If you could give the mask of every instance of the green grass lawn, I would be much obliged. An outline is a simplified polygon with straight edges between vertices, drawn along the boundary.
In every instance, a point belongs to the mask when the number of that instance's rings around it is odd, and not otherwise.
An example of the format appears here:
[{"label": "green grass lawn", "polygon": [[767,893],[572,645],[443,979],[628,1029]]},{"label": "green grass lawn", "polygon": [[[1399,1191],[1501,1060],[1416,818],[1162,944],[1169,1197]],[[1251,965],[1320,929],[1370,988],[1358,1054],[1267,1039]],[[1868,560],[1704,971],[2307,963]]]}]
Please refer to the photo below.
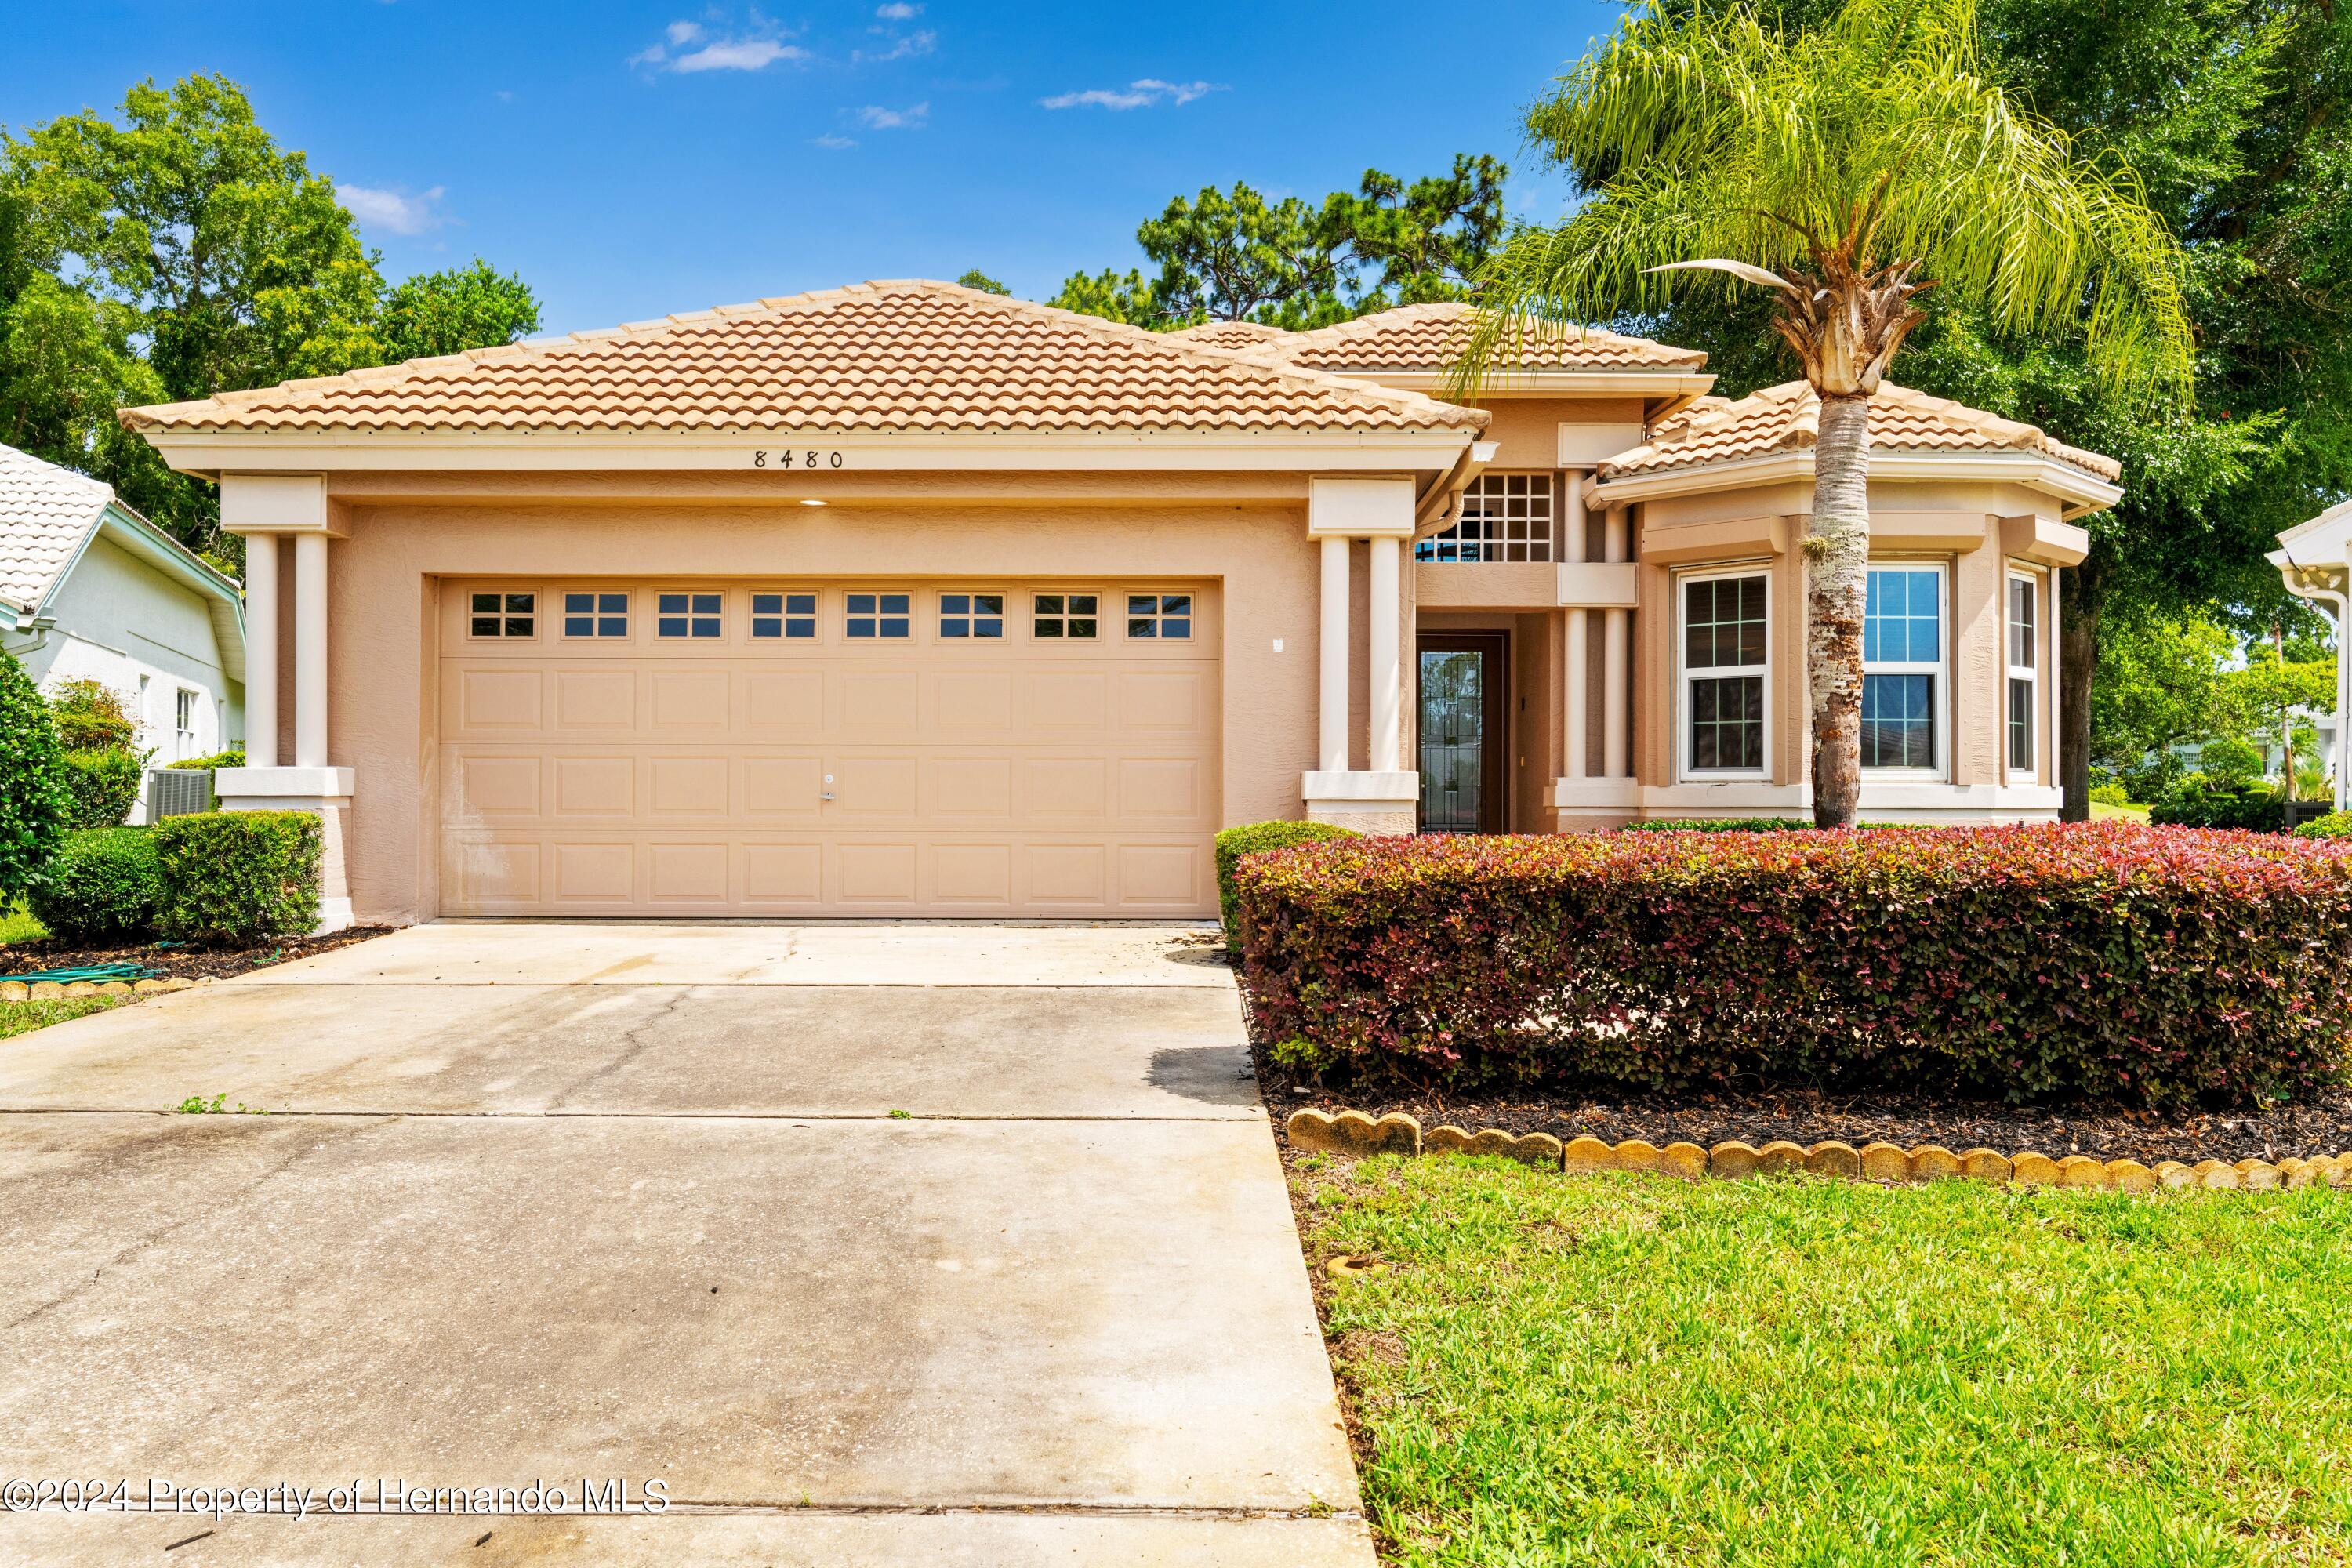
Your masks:
[{"label": "green grass lawn", "polygon": [[40,940],[49,934],[46,927],[22,905],[18,904],[0,911],[0,946],[16,942]]},{"label": "green grass lawn", "polygon": [[2145,824],[2149,821],[2151,807],[2140,805],[2114,805],[2095,801],[2090,803],[2092,820],[2121,819]]},{"label": "green grass lawn", "polygon": [[[1967,1181],[1896,1189],[1811,1180],[1688,1183],[1624,1175],[1573,1178],[1459,1156],[1346,1163],[1311,1155],[1296,1169],[1307,1253],[1323,1292],[1334,1357],[1370,1447],[1362,1469],[1368,1506],[1392,1563],[1471,1565],[1602,1563],[2101,1565],[2343,1563],[2352,1550],[2352,1193],[2097,1194],[2001,1189]],[[1329,1283],[1322,1261],[1336,1252],[1376,1255],[1387,1274]]]},{"label": "green grass lawn", "polygon": [[0,1002],[0,1040],[106,1009],[119,1004],[124,999],[108,994],[38,1001]]}]

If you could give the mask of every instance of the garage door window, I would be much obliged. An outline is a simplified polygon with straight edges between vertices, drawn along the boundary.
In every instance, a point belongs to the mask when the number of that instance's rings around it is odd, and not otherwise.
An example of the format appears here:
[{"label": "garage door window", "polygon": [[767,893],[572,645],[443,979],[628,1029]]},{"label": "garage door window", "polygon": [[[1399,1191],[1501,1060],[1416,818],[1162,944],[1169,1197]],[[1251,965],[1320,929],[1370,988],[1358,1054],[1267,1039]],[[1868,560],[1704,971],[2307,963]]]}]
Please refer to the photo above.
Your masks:
[{"label": "garage door window", "polygon": [[1190,638],[1191,618],[1191,596],[1187,595],[1129,595],[1128,637],[1137,639],[1182,640]]},{"label": "garage door window", "polygon": [[563,595],[563,636],[567,638],[625,638],[629,634],[629,595],[625,593],[572,592]]},{"label": "garage door window", "polygon": [[530,638],[535,635],[535,595],[531,593],[475,593],[470,595],[469,635],[477,638]]},{"label": "garage door window", "polygon": [[940,635],[943,639],[1003,638],[1004,595],[957,593],[940,595]]},{"label": "garage door window", "polygon": [[815,595],[812,594],[772,594],[754,593],[751,596],[751,637],[756,639],[784,638],[807,640],[815,637]]},{"label": "garage door window", "polygon": [[664,638],[717,639],[722,635],[721,595],[717,593],[665,593],[657,595],[657,637]]},{"label": "garage door window", "polygon": [[1034,636],[1039,639],[1089,640],[1097,637],[1097,595],[1090,594],[1039,595],[1034,596]]},{"label": "garage door window", "polygon": [[910,595],[903,593],[846,594],[846,635],[852,638],[905,639],[910,633]]}]

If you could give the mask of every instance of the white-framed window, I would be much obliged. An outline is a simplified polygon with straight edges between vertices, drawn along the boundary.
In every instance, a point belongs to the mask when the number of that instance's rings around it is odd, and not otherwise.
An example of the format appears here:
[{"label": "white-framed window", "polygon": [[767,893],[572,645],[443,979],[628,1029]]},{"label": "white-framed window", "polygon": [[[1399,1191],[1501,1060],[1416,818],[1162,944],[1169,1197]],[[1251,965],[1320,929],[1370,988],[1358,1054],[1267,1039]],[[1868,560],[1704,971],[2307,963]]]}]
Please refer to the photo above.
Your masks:
[{"label": "white-framed window", "polygon": [[1937,562],[1891,562],[1869,567],[1864,627],[1864,680],[1860,724],[1861,766],[1873,771],[1939,774],[1944,758],[1948,683],[1946,677],[1946,568]]},{"label": "white-framed window", "polygon": [[565,591],[562,595],[562,635],[565,639],[627,639],[630,629],[630,594],[625,591]]},{"label": "white-framed window", "polygon": [[1770,663],[1769,574],[1764,571],[1750,569],[1685,574],[1677,580],[1681,772],[1693,777],[1762,777],[1767,773]]},{"label": "white-framed window", "polygon": [[1127,597],[1127,636],[1132,639],[1181,640],[1190,638],[1192,620],[1191,596],[1187,595],[1129,594]]},{"label": "white-framed window", "polygon": [[183,760],[198,755],[198,717],[201,694],[193,689],[178,688],[174,695],[174,726],[177,752],[176,760]]},{"label": "white-framed window", "polygon": [[906,593],[851,593],[845,595],[845,635],[853,639],[907,639],[910,635],[910,595]]},{"label": "white-framed window", "polygon": [[2005,727],[2008,766],[2014,773],[2030,773],[2036,767],[2042,581],[2038,574],[2012,569],[2007,578],[2007,623],[2005,638],[2007,674]]},{"label": "white-framed window", "polygon": [[939,636],[945,640],[1001,639],[1004,634],[1005,595],[999,593],[941,593],[939,597],[940,616]]},{"label": "white-framed window", "polygon": [[718,592],[679,591],[656,594],[656,634],[658,639],[715,640],[723,637],[722,595]]},{"label": "white-framed window", "polygon": [[1554,559],[1554,477],[1549,472],[1482,474],[1465,489],[1461,518],[1449,528],[1415,544],[1415,561],[1445,563],[1549,562]]},{"label": "white-framed window", "polygon": [[751,596],[751,634],[753,639],[814,639],[816,635],[816,595],[813,592],[753,592]]},{"label": "white-framed window", "polygon": [[535,637],[536,595],[531,592],[486,591],[470,593],[468,607],[468,637],[475,638],[517,639]]},{"label": "white-framed window", "polygon": [[1093,640],[1098,637],[1098,595],[1072,593],[1033,595],[1033,636],[1040,640]]}]

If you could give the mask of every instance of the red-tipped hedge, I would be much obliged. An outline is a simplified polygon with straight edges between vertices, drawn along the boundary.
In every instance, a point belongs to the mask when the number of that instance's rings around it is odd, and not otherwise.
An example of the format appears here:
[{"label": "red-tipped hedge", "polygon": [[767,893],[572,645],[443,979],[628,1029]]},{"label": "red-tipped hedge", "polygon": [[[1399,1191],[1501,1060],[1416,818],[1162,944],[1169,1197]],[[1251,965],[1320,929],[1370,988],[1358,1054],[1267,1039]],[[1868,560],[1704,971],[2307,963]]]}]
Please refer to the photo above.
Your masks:
[{"label": "red-tipped hedge", "polygon": [[1540,1075],[1681,1090],[1716,1083],[1929,1087],[2023,1099],[2079,1096],[2159,1105],[2305,1096],[2344,1079],[2352,1019],[2352,854],[2340,846],[2275,836],[2106,824],[1823,832],[1359,839],[1252,856],[1236,872],[1246,985],[1256,1019],[1287,1059],[1312,1068],[1394,1068],[1412,1078]]}]

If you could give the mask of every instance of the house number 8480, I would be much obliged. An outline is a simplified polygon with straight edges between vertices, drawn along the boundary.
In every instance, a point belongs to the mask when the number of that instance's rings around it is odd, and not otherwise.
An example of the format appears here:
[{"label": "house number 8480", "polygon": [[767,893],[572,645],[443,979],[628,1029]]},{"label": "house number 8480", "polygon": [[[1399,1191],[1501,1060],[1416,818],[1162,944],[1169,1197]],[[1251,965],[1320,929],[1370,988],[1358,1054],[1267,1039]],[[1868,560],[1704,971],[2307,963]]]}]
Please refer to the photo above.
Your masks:
[{"label": "house number 8480", "polygon": [[756,468],[771,468],[809,469],[826,468],[837,469],[844,466],[844,454],[837,450],[826,452],[814,449],[772,451],[760,449],[753,452],[752,466]]}]

